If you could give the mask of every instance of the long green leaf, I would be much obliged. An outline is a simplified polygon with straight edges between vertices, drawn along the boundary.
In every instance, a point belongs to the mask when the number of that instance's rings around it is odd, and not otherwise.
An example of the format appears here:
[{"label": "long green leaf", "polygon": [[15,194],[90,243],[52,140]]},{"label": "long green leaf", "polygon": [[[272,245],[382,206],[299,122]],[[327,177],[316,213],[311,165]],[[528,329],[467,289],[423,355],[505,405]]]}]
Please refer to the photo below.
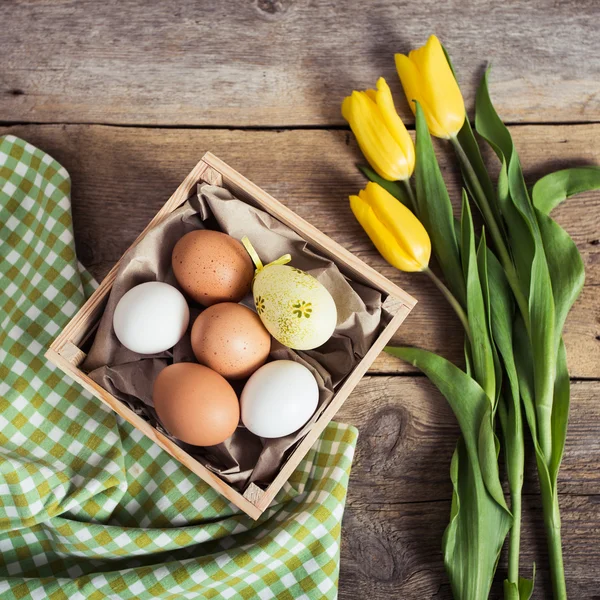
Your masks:
[{"label": "long green leaf", "polygon": [[547,215],[559,204],[568,198],[578,193],[600,189],[600,167],[594,166],[587,166],[564,169],[550,174],[537,181],[532,190],[532,198],[535,206],[538,210]]},{"label": "long green leaf", "polygon": [[[444,537],[444,560],[455,598],[463,600],[485,600],[488,596],[501,548],[511,524],[512,518],[501,493],[490,400],[485,392],[477,382],[444,358],[423,350],[411,348],[395,348],[387,347],[386,351],[412,364],[422,370],[447,399],[458,421],[462,435],[452,460],[451,473],[454,489],[450,523]],[[485,482],[493,482],[491,490]]]},{"label": "long green leaf", "polygon": [[585,277],[585,271],[582,259],[577,246],[567,232],[558,225],[553,219],[536,209],[536,214],[548,266],[555,306],[555,352],[557,352],[566,318],[575,301],[583,288]]},{"label": "long green leaf", "polygon": [[454,220],[450,198],[437,161],[428,129],[422,109],[417,102],[416,107],[416,163],[415,172],[417,208],[416,213],[430,236],[434,252],[448,286],[461,305],[466,306],[465,300],[466,296],[464,279],[460,261],[459,246],[455,235]]},{"label": "long green leaf", "polygon": [[[529,356],[525,358],[515,342],[515,351],[521,354],[517,364],[520,371],[521,393],[528,423],[533,435],[542,499],[554,594],[557,600],[567,598],[561,544],[560,519],[555,474],[559,470],[552,465],[561,454],[565,439],[557,439],[555,433],[559,425],[564,427],[569,404],[555,396],[557,381],[564,378],[557,370],[558,350],[562,325],[575,290],[563,291],[556,287],[556,282],[570,276],[560,266],[553,256],[553,246],[563,238],[545,215],[535,207],[528,193],[520,163],[509,132],[497,116],[489,97],[486,78],[484,78],[477,96],[478,105],[489,118],[481,117],[482,128],[486,127],[495,146],[502,149],[504,159],[508,165],[508,186],[510,199],[529,230],[534,245],[529,286],[529,307],[526,324],[530,346]],[[508,224],[514,258],[519,256],[521,269],[518,276],[526,275],[523,269],[529,257],[523,254],[517,227],[511,231],[510,220],[515,217],[513,210],[502,213]],[[561,423],[557,421],[555,410],[560,414]]]},{"label": "long green leaf", "polygon": [[[457,136],[460,145],[467,156],[475,172],[493,213],[494,217],[499,225],[504,237],[506,237],[500,216],[500,213],[495,201],[495,193],[493,184],[483,159],[468,118],[466,118],[463,126]],[[460,167],[463,174],[463,179],[466,185],[472,199],[477,203],[477,193],[471,187],[469,177],[466,176],[463,165],[459,162]]]},{"label": "long green leaf", "polygon": [[[553,432],[557,432],[554,439],[553,456],[550,462],[558,461],[556,468],[549,468],[547,459],[539,443],[537,430],[536,411],[534,396],[533,363],[531,346],[522,320],[519,315],[515,322],[514,336],[515,340],[514,349],[519,378],[520,391],[527,421],[532,434],[541,493],[554,593],[558,600],[566,599],[566,593],[562,560],[559,505],[556,484],[556,475],[560,458],[554,454],[561,445],[560,456],[564,447],[564,437],[566,433],[568,406],[568,393],[557,399],[558,411],[556,418],[562,422],[553,422]],[[565,382],[566,362],[563,357],[559,357],[558,375],[557,379],[561,384]],[[558,439],[558,430],[563,428],[562,439]],[[561,385],[560,391],[563,395],[565,390]]]},{"label": "long green leaf", "polygon": [[501,168],[498,178],[498,206],[506,225],[507,233],[512,251],[511,255],[518,275],[520,288],[528,298],[531,276],[531,264],[535,250],[534,240],[530,227],[513,203],[510,197],[508,172],[510,159],[512,155],[512,142],[510,134],[497,114],[491,102],[487,86],[487,79],[488,73],[486,72],[476,95],[476,115],[475,122],[477,131],[488,143],[501,161]]},{"label": "long green leaf", "polygon": [[556,481],[564,449],[568,419],[570,388],[565,351],[561,336],[565,321],[569,311],[583,288],[585,277],[584,265],[578,250],[573,240],[548,214],[554,207],[567,198],[577,193],[600,188],[600,169],[591,167],[567,169],[550,174],[537,182],[533,189],[533,197],[536,208],[536,214],[549,267],[556,310],[555,315],[555,342],[557,349],[557,366],[551,422],[553,445],[549,465],[549,476],[556,495]]},{"label": "long green leaf", "polygon": [[[527,262],[531,259],[528,289],[522,288],[529,298],[528,326],[533,351],[535,407],[536,411],[539,441],[547,461],[552,451],[551,422],[552,402],[557,356],[555,308],[551,277],[536,213],[525,183],[519,159],[513,144],[510,133],[498,116],[490,99],[486,73],[478,90],[476,103],[477,109],[476,124],[482,135],[492,143],[495,150],[501,154],[503,160],[508,166],[508,191],[514,210],[508,202],[503,216],[507,222],[514,256],[519,256],[518,274],[522,281],[527,278]],[[523,221],[529,232],[527,246],[522,243]],[[524,252],[532,250],[534,255],[527,256]]]},{"label": "long green leaf", "polygon": [[517,576],[519,568],[521,517],[521,502],[524,473],[524,435],[518,376],[513,349],[513,335],[514,303],[510,288],[501,265],[493,253],[488,250],[487,259],[488,282],[491,313],[492,336],[501,358],[506,382],[499,404],[499,410],[504,442],[504,452],[511,499],[511,510],[513,514],[513,525],[509,534],[509,578],[504,581],[505,600],[529,600],[533,590],[533,580]]},{"label": "long green leaf", "polygon": [[471,354],[474,378],[484,390],[490,399],[490,405],[493,409],[496,393],[495,372],[484,296],[480,279],[475,248],[475,238],[473,222],[468,200],[463,189],[463,196],[461,226],[461,253],[463,272],[467,286],[467,312],[471,334]]},{"label": "long green leaf", "polygon": [[569,409],[570,401],[570,384],[565,347],[562,338],[559,348],[552,417],[553,450],[549,467],[549,475],[554,487],[554,493],[557,493],[556,487],[558,474],[564,451],[568,424]]},{"label": "long green leaf", "polygon": [[493,342],[492,319],[490,288],[488,265],[488,256],[495,256],[487,246],[485,230],[483,228],[477,248],[477,262],[479,278],[483,295],[488,337],[490,341],[490,346],[493,358],[496,391],[493,406],[493,415],[495,413],[502,388],[502,368],[499,356],[496,348]]}]

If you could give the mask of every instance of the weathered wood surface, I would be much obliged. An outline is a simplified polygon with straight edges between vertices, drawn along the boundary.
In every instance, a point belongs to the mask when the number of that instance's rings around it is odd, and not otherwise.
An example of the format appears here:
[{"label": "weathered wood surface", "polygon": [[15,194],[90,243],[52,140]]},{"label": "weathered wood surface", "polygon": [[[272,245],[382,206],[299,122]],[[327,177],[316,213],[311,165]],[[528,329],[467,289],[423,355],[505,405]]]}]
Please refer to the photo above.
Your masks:
[{"label": "weathered wood surface", "polygon": [[[28,125],[0,129],[0,133],[9,131],[26,139],[54,155],[70,172],[73,184],[73,209],[79,258],[100,280],[146,225],[206,150],[212,151],[242,173],[416,297],[420,302],[394,339],[395,343],[413,344],[438,352],[457,362],[461,362],[462,344],[459,327],[446,303],[424,276],[400,273],[381,258],[352,216],[348,206],[348,194],[357,192],[365,181],[353,165],[361,159],[353,137],[346,131],[248,131],[129,128],[80,125]],[[583,194],[570,199],[556,210],[555,217],[573,236],[584,258],[587,276],[585,291],[568,318],[565,333],[571,374],[575,377],[600,377],[600,194]],[[512,130],[530,181],[548,172],[572,164],[600,164],[600,128],[599,124],[571,126],[517,126]],[[413,367],[383,353],[374,364],[372,372],[399,373],[413,372]],[[460,196],[451,155],[442,152],[440,159],[455,201]]]},{"label": "weathered wood surface", "polygon": [[[0,2],[2,69],[0,77],[0,119],[13,121],[264,126],[342,123],[339,102],[353,87],[371,87],[381,74],[399,91],[392,55],[422,44],[433,31],[448,45],[469,103],[486,60],[493,61],[494,96],[503,117],[510,122],[575,122],[600,120],[600,62],[597,0],[496,2],[463,0],[404,2],[389,0],[340,2],[333,0],[242,0],[222,2],[186,0],[180,1],[77,1]],[[406,102],[401,102],[402,115],[410,119]]]},{"label": "weathered wood surface", "polygon": [[[394,341],[422,346],[460,362],[462,350],[458,324],[434,289],[422,277],[398,273],[380,258],[350,214],[346,198],[365,182],[353,165],[362,158],[350,133],[341,129],[340,100],[353,89],[371,87],[380,75],[387,77],[404,120],[413,122],[394,71],[393,54],[421,45],[432,31],[449,47],[469,106],[487,59],[493,61],[492,94],[501,115],[507,122],[525,124],[512,128],[529,181],[568,164],[600,164],[600,36],[597,0],[582,0],[490,3],[486,0],[436,2],[269,0],[203,2],[25,0],[0,3],[0,124],[0,134],[11,131],[53,154],[72,174],[76,241],[79,257],[98,279],[104,276],[206,150],[210,150],[421,300]],[[382,354],[338,415],[361,430],[343,527],[340,599],[450,599],[440,548],[450,509],[449,461],[457,436],[457,427],[447,404],[424,378],[410,376],[413,370],[394,358]],[[557,208],[556,219],[575,237],[588,272],[585,289],[569,318],[565,332],[571,376],[591,381],[573,381],[571,421],[560,482],[566,577],[571,600],[600,600],[600,380],[600,196],[586,193]],[[524,503],[522,570],[527,575],[534,559],[539,567],[534,599],[545,600],[551,597],[540,505],[530,448]],[[446,152],[439,156],[454,199],[458,197],[458,180]],[[500,580],[506,570],[503,556],[492,598],[501,598]],[[84,123],[140,125],[135,128],[92,126]],[[213,129],[160,128],[156,125],[209,127]]]},{"label": "weathered wood surface", "polygon": [[[350,499],[345,512],[343,527],[339,596],[340,600],[377,599],[428,600],[451,600],[452,596],[447,578],[444,571],[441,550],[441,539],[449,517],[450,501],[437,502],[395,503],[389,498],[384,504],[354,505]],[[560,499],[567,588],[570,600],[596,600],[600,598],[598,566],[600,559],[598,548],[600,540],[600,496],[564,496]],[[533,595],[534,600],[550,600],[552,596],[543,531],[542,512],[539,496],[523,496],[523,525],[521,543],[521,575],[531,576],[533,562],[536,562],[536,588]],[[504,553],[498,566],[497,577],[490,595],[491,600],[502,599],[502,578],[506,573],[506,554]],[[350,490],[355,483],[355,478],[351,478]]]},{"label": "weathered wood surface", "polygon": [[[449,599],[451,595],[443,569],[441,538],[449,517],[451,488],[448,474],[451,456],[458,436],[458,429],[446,402],[432,385],[419,377],[365,377],[337,415],[338,419],[359,427],[359,440],[351,477],[345,518],[340,581],[340,598],[400,598],[404,600]],[[559,477],[567,585],[573,599],[600,599],[598,572],[590,566],[600,564],[600,440],[597,432],[600,419],[600,387],[597,382],[573,382],[571,416],[563,466]],[[521,564],[525,575],[535,560],[538,567],[535,598],[548,599],[551,595],[540,501],[534,479],[529,477],[524,490],[524,523]],[[532,448],[528,449],[528,473],[535,473]],[[506,573],[505,556],[498,569],[498,584]],[[498,585],[492,599],[502,596]]]}]

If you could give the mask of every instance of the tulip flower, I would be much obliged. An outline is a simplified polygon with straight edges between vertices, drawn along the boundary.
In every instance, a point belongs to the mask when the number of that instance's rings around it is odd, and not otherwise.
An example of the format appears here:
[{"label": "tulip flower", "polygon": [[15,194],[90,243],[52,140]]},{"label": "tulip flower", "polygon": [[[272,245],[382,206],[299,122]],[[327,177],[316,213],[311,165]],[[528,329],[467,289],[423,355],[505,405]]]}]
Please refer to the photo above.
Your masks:
[{"label": "tulip flower", "polygon": [[416,109],[414,100],[418,101],[423,110],[429,131],[434,136],[446,139],[454,138],[463,126],[465,118],[465,110],[464,101],[457,82],[445,54],[441,44],[436,36],[432,35],[424,46],[410,52],[408,56],[396,53],[395,58],[397,70],[409,104],[414,113]]},{"label": "tulip flower", "polygon": [[361,150],[372,167],[380,176],[389,181],[406,180],[412,175],[415,163],[415,153],[413,141],[396,111],[390,89],[383,77],[377,81],[377,90],[355,91],[342,102],[342,114],[349,124],[356,137]]},{"label": "tulip flower", "polygon": [[410,272],[427,271],[431,252],[431,244],[429,236],[421,223],[410,210],[401,203],[379,184],[370,181],[364,190],[360,191],[358,196],[350,196],[350,205],[354,215],[382,256],[393,266],[403,271]]}]

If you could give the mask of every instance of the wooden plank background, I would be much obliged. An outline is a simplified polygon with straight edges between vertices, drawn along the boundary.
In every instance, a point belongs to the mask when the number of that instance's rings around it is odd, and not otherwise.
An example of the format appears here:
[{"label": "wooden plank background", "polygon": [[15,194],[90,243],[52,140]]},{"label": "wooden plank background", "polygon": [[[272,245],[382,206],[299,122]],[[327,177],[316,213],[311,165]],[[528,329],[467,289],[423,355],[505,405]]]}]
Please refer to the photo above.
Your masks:
[{"label": "wooden plank background", "polygon": [[[461,363],[461,329],[439,296],[422,276],[398,273],[381,259],[350,214],[346,198],[364,183],[354,166],[361,156],[340,115],[340,101],[354,88],[370,87],[381,74],[389,80],[401,116],[413,123],[394,71],[393,55],[423,43],[435,31],[450,50],[468,105],[488,59],[494,64],[490,87],[499,112],[511,126],[529,181],[565,165],[600,164],[600,11],[596,0],[489,2],[485,0],[344,2],[299,0],[203,1],[20,1],[0,3],[0,134],[13,132],[55,156],[71,173],[76,241],[80,260],[101,279],[205,151],[210,150],[418,298],[420,302],[394,342],[420,345]],[[360,433],[343,528],[340,598],[451,598],[439,548],[450,507],[449,461],[457,435],[456,423],[444,400],[422,376],[400,361],[383,354],[340,412],[339,419],[357,425]],[[598,599],[600,547],[600,194],[584,194],[568,201],[556,211],[556,218],[575,239],[585,261],[587,277],[584,291],[568,319],[565,331],[573,395],[568,441],[560,481],[567,584],[571,599]],[[522,558],[524,574],[537,562],[536,599],[551,598],[539,497],[533,460],[529,451]],[[438,145],[440,161],[454,200],[459,190],[455,164],[444,145]],[[492,597],[501,597],[501,587],[495,586]],[[498,573],[506,572],[504,556]]]}]

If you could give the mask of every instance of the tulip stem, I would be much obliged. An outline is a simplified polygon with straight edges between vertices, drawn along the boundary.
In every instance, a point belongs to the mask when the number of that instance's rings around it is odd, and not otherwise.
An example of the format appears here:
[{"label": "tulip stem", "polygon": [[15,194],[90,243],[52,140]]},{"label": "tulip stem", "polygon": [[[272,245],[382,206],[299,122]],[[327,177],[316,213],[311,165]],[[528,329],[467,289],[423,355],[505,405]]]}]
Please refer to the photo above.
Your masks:
[{"label": "tulip stem", "polygon": [[528,303],[520,287],[518,275],[489,202],[471,162],[456,136],[451,136],[450,140],[462,166],[465,178],[470,185],[470,189],[476,200],[479,208],[484,218],[485,223],[490,233],[495,247],[518,306],[522,315],[528,332],[530,324]]},{"label": "tulip stem", "polygon": [[444,296],[454,310],[462,324],[469,340],[472,341],[471,333],[467,316],[462,307],[456,298],[448,288],[433,272],[428,266],[422,271],[429,276],[432,281]]},{"label": "tulip stem", "polygon": [[409,179],[405,179],[400,181],[405,189],[411,205],[410,207],[413,213],[419,218],[417,201],[411,185]]}]

